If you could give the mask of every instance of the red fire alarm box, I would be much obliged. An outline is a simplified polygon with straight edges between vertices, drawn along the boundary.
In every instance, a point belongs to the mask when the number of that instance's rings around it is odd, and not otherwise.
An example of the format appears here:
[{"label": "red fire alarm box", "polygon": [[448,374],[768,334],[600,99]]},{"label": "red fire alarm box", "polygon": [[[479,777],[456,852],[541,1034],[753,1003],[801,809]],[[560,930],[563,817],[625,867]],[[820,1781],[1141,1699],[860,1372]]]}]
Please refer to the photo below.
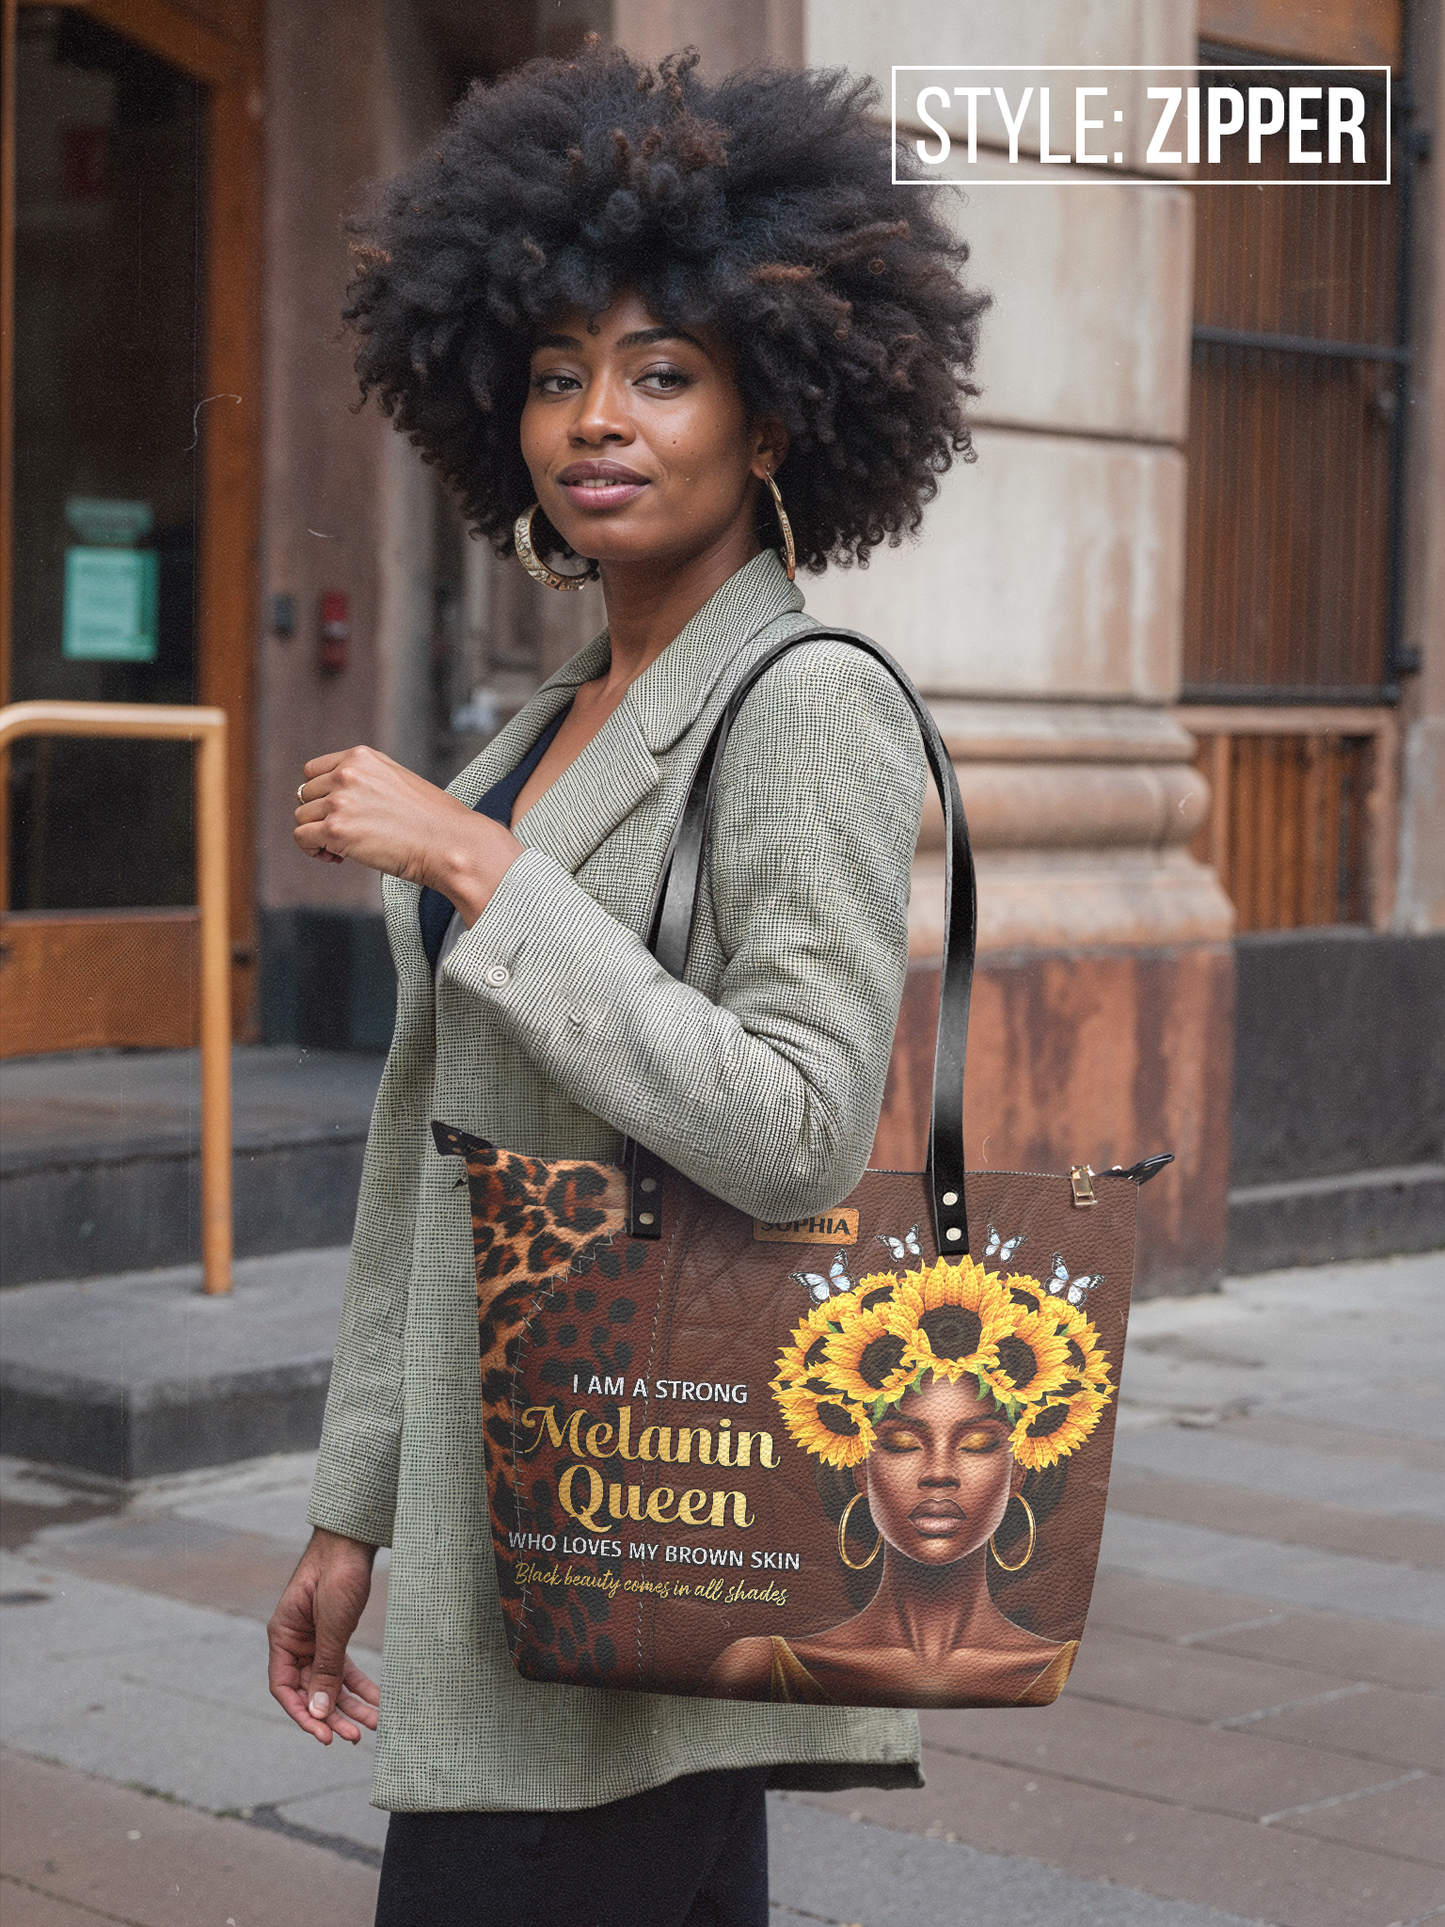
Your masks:
[{"label": "red fire alarm box", "polygon": [[322,592],[320,603],[320,634],[319,667],[324,674],[335,674],[348,668],[350,630],[349,597],[345,591],[330,589]]}]

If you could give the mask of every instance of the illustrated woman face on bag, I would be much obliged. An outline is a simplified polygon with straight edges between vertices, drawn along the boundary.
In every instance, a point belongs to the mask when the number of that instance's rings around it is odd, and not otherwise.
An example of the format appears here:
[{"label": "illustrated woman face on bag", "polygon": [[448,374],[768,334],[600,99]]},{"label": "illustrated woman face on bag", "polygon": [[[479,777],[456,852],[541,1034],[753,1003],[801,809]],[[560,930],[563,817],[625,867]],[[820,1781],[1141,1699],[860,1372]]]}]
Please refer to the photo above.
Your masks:
[{"label": "illustrated woman face on bag", "polygon": [[[1092,1432],[1113,1390],[1097,1333],[1083,1313],[1028,1276],[1001,1277],[972,1262],[941,1262],[913,1275],[875,1274],[813,1309],[780,1357],[774,1394],[794,1442],[824,1462],[819,1482],[850,1475],[855,1489],[838,1518],[838,1557],[855,1573],[880,1568],[874,1595],[853,1618],[791,1643],[775,1637],[737,1640],[714,1663],[708,1690],[776,1700],[857,1703],[886,1690],[919,1705],[957,1703],[961,1698],[1006,1705],[1053,1697],[1072,1662],[1077,1642],[1044,1640],[1006,1616],[989,1591],[989,1561],[1005,1573],[1020,1570],[1034,1554],[1038,1524],[1023,1492],[1029,1473],[1060,1464]],[[998,1537],[1015,1502],[1026,1524],[1026,1538],[999,1551]]]},{"label": "illustrated woman face on bag", "polygon": [[1010,1497],[1021,1488],[1025,1474],[1009,1450],[1010,1425],[993,1401],[972,1387],[943,1379],[910,1393],[877,1425],[874,1449],[854,1475],[882,1544],[925,1568],[942,1569],[985,1548],[1003,1522]]}]

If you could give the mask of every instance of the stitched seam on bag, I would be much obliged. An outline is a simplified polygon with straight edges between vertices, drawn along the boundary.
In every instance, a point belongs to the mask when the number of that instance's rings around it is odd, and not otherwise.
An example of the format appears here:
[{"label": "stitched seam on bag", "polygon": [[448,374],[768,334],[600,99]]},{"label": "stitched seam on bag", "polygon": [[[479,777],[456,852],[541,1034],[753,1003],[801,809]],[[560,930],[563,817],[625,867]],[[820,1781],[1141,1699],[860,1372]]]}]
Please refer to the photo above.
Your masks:
[{"label": "stitched seam on bag", "polygon": [[[527,1315],[523,1320],[517,1336],[517,1352],[512,1374],[510,1397],[512,1412],[512,1439],[511,1468],[514,1503],[519,1525],[523,1523],[520,1509],[521,1487],[517,1456],[517,1432],[518,1384],[526,1342],[530,1339],[530,1320],[540,1312],[544,1291],[539,1290]],[[530,1601],[530,1583],[521,1588],[522,1597],[516,1635],[517,1656],[519,1655]],[[516,1563],[513,1559],[513,1581],[516,1582]]]},{"label": "stitched seam on bag", "polygon": [[[663,1290],[668,1274],[668,1266],[680,1231],[680,1221],[675,1223],[661,1258],[652,1332],[649,1346],[647,1383],[649,1388],[644,1415],[649,1420],[653,1397],[650,1388],[655,1379],[654,1374],[658,1328],[663,1304]],[[637,1658],[639,1690],[645,1690],[642,1685],[644,1664],[643,1643],[643,1600],[639,1597],[636,1625]],[[680,1210],[674,1217],[679,1221],[683,1215]],[[655,1621],[656,1605],[654,1598],[652,1609]],[[647,1477],[644,1473],[644,1490]]]},{"label": "stitched seam on bag", "polygon": [[[659,1282],[658,1311],[657,1316],[660,1320],[662,1305],[662,1288],[668,1281],[667,1264],[684,1227],[684,1221],[690,1219],[689,1230],[699,1220],[700,1214],[695,1210],[690,1210],[683,1195],[677,1215],[677,1222],[671,1237]],[[665,1358],[670,1368],[672,1336],[679,1296],[678,1279],[674,1276],[668,1300],[665,1346]],[[656,1602],[653,1607],[654,1653],[655,1657],[655,1634]],[[640,1625],[639,1619],[639,1664],[641,1664]]]}]

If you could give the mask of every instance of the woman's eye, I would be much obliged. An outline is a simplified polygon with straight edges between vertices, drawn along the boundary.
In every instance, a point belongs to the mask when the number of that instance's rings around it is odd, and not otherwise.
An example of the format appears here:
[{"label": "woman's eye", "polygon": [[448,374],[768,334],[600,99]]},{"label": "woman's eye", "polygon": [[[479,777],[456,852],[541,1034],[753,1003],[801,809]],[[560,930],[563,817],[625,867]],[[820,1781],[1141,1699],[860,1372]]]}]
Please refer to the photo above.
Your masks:
[{"label": "woman's eye", "polygon": [[551,395],[567,392],[580,386],[574,376],[562,373],[544,373],[534,377],[532,385],[536,393]]},{"label": "woman's eye", "polygon": [[977,1454],[992,1451],[1002,1443],[1000,1434],[991,1430],[980,1429],[967,1434],[960,1440],[960,1449],[966,1452]]},{"label": "woman's eye", "polygon": [[900,1431],[891,1431],[879,1436],[878,1443],[883,1450],[892,1453],[900,1453],[921,1450],[921,1442],[917,1435]]},{"label": "woman's eye", "polygon": [[689,379],[682,371],[672,367],[663,367],[647,370],[639,379],[639,385],[649,385],[661,391],[670,393],[688,385]]}]

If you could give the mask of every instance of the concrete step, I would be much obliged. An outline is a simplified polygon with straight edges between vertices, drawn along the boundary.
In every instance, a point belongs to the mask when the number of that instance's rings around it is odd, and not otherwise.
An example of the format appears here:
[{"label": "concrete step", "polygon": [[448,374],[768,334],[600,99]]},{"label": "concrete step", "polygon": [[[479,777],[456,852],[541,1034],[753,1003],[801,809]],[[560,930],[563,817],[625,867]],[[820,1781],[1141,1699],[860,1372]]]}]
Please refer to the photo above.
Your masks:
[{"label": "concrete step", "polygon": [[[0,1066],[0,1286],[97,1276],[186,1264],[199,1258],[199,1058],[195,1051],[107,1052],[9,1060]],[[383,1062],[382,1057],[275,1047],[240,1047],[233,1053],[235,1226],[237,1255],[248,1256],[344,1243],[351,1235],[365,1138]]]},{"label": "concrete step", "polygon": [[1229,1194],[1228,1264],[1231,1274],[1242,1275],[1295,1266],[1435,1250],[1445,1246],[1445,1161],[1415,1164],[1236,1187]]},{"label": "concrete step", "polygon": [[0,1295],[0,1454],[71,1467],[109,1479],[130,1481],[316,1446],[319,1438],[347,1270],[347,1246],[241,1260],[230,1296],[206,1298],[197,1266],[16,1287]]}]

